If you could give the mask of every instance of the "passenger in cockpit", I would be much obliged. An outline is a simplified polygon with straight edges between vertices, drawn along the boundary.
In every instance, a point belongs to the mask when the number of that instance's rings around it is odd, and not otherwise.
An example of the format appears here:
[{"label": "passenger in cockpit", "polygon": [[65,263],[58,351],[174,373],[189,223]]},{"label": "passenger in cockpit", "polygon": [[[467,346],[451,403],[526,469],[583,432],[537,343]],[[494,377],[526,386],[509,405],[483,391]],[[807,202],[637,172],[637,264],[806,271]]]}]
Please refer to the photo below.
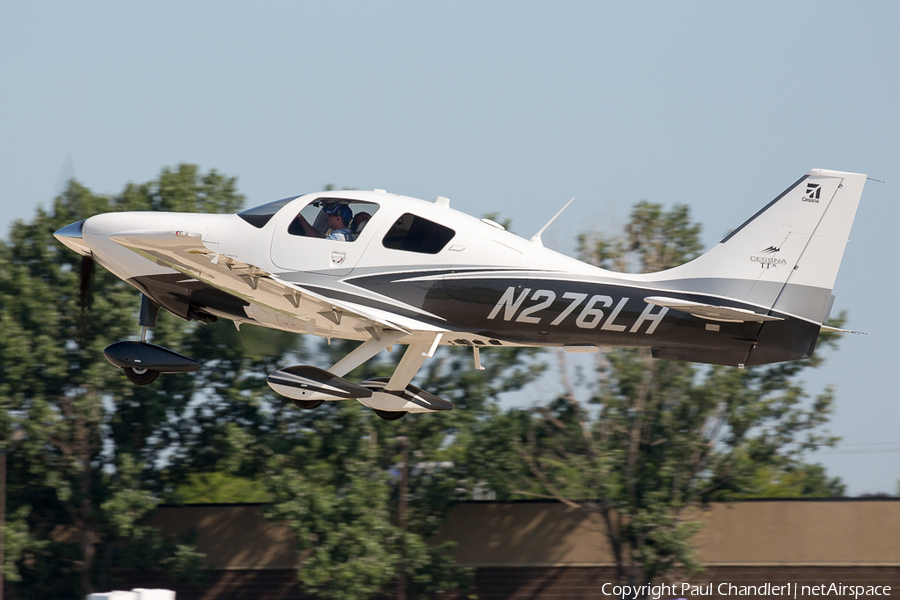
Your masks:
[{"label": "passenger in cockpit", "polygon": [[371,214],[364,211],[360,211],[355,214],[350,222],[349,229],[353,232],[354,236],[358,236],[371,218]]}]

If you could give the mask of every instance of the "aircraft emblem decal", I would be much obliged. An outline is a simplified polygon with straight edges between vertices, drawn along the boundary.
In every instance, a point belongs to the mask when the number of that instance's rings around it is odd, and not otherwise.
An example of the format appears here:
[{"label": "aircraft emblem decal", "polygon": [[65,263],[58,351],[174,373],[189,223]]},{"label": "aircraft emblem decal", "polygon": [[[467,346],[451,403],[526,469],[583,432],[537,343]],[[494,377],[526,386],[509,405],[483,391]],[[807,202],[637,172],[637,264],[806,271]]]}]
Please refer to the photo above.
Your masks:
[{"label": "aircraft emblem decal", "polygon": [[820,197],[821,188],[820,184],[808,183],[805,196],[802,199],[803,202],[819,203]]}]

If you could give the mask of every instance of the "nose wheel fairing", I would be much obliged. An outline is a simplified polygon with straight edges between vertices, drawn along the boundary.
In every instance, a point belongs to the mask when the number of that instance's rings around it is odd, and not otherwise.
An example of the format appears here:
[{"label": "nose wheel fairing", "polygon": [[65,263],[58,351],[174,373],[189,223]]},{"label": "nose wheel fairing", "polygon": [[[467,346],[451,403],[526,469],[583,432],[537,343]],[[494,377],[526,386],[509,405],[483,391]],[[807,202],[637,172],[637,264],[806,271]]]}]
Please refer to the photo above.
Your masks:
[{"label": "nose wheel fairing", "polygon": [[163,347],[148,343],[143,341],[121,341],[113,343],[104,350],[104,355],[110,363],[117,367],[122,368],[127,378],[136,385],[147,385],[153,382],[162,373],[181,373],[194,372],[199,369],[199,363],[195,360]]}]

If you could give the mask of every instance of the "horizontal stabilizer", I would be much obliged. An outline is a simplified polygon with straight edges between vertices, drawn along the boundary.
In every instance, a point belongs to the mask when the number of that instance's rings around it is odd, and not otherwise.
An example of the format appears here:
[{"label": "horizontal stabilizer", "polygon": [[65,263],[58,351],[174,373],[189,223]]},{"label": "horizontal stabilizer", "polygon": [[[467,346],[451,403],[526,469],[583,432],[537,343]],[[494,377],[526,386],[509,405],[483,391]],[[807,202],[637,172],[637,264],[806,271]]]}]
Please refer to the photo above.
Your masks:
[{"label": "horizontal stabilizer", "polygon": [[856,335],[869,335],[865,332],[851,330],[832,327],[830,326],[822,325],[821,328],[822,331],[840,333],[848,333]]},{"label": "horizontal stabilizer", "polygon": [[780,321],[784,319],[767,315],[759,314],[747,309],[719,306],[678,299],[662,297],[648,297],[644,300],[650,304],[684,312],[703,319],[725,322],[751,322]]}]

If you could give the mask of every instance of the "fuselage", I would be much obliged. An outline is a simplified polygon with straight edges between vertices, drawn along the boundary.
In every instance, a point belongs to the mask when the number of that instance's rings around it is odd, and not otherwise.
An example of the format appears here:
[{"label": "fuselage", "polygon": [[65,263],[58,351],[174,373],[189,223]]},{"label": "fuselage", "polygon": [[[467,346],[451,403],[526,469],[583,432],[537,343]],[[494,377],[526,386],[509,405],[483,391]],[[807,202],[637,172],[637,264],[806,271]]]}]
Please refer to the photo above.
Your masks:
[{"label": "fuselage", "polygon": [[[185,319],[212,320],[218,318],[328,337],[364,340],[371,334],[355,324],[306,312],[300,303],[293,310],[264,301],[256,301],[232,281],[216,281],[159,264],[144,255],[126,250],[112,237],[133,231],[184,231],[200,236],[203,246],[220,259],[232,259],[328,298],[384,315],[412,331],[444,330],[440,344],[475,346],[558,346],[574,352],[591,352],[602,346],[650,347],[660,357],[726,364],[755,364],[751,350],[765,339],[766,351],[755,355],[761,363],[807,357],[812,352],[820,323],[793,315],[775,323],[713,321],[646,302],[646,298],[661,296],[769,313],[769,308],[740,300],[740,285],[725,285],[718,279],[679,276],[675,271],[647,275],[614,273],[589,265],[514,235],[493,222],[468,216],[445,205],[382,192],[345,191],[310,194],[235,215],[160,213],[111,213],[93,217],[84,222],[82,243],[101,264],[171,312]],[[300,236],[292,223],[302,210],[332,201],[348,202],[357,214],[366,212],[371,217],[352,242]]]}]

